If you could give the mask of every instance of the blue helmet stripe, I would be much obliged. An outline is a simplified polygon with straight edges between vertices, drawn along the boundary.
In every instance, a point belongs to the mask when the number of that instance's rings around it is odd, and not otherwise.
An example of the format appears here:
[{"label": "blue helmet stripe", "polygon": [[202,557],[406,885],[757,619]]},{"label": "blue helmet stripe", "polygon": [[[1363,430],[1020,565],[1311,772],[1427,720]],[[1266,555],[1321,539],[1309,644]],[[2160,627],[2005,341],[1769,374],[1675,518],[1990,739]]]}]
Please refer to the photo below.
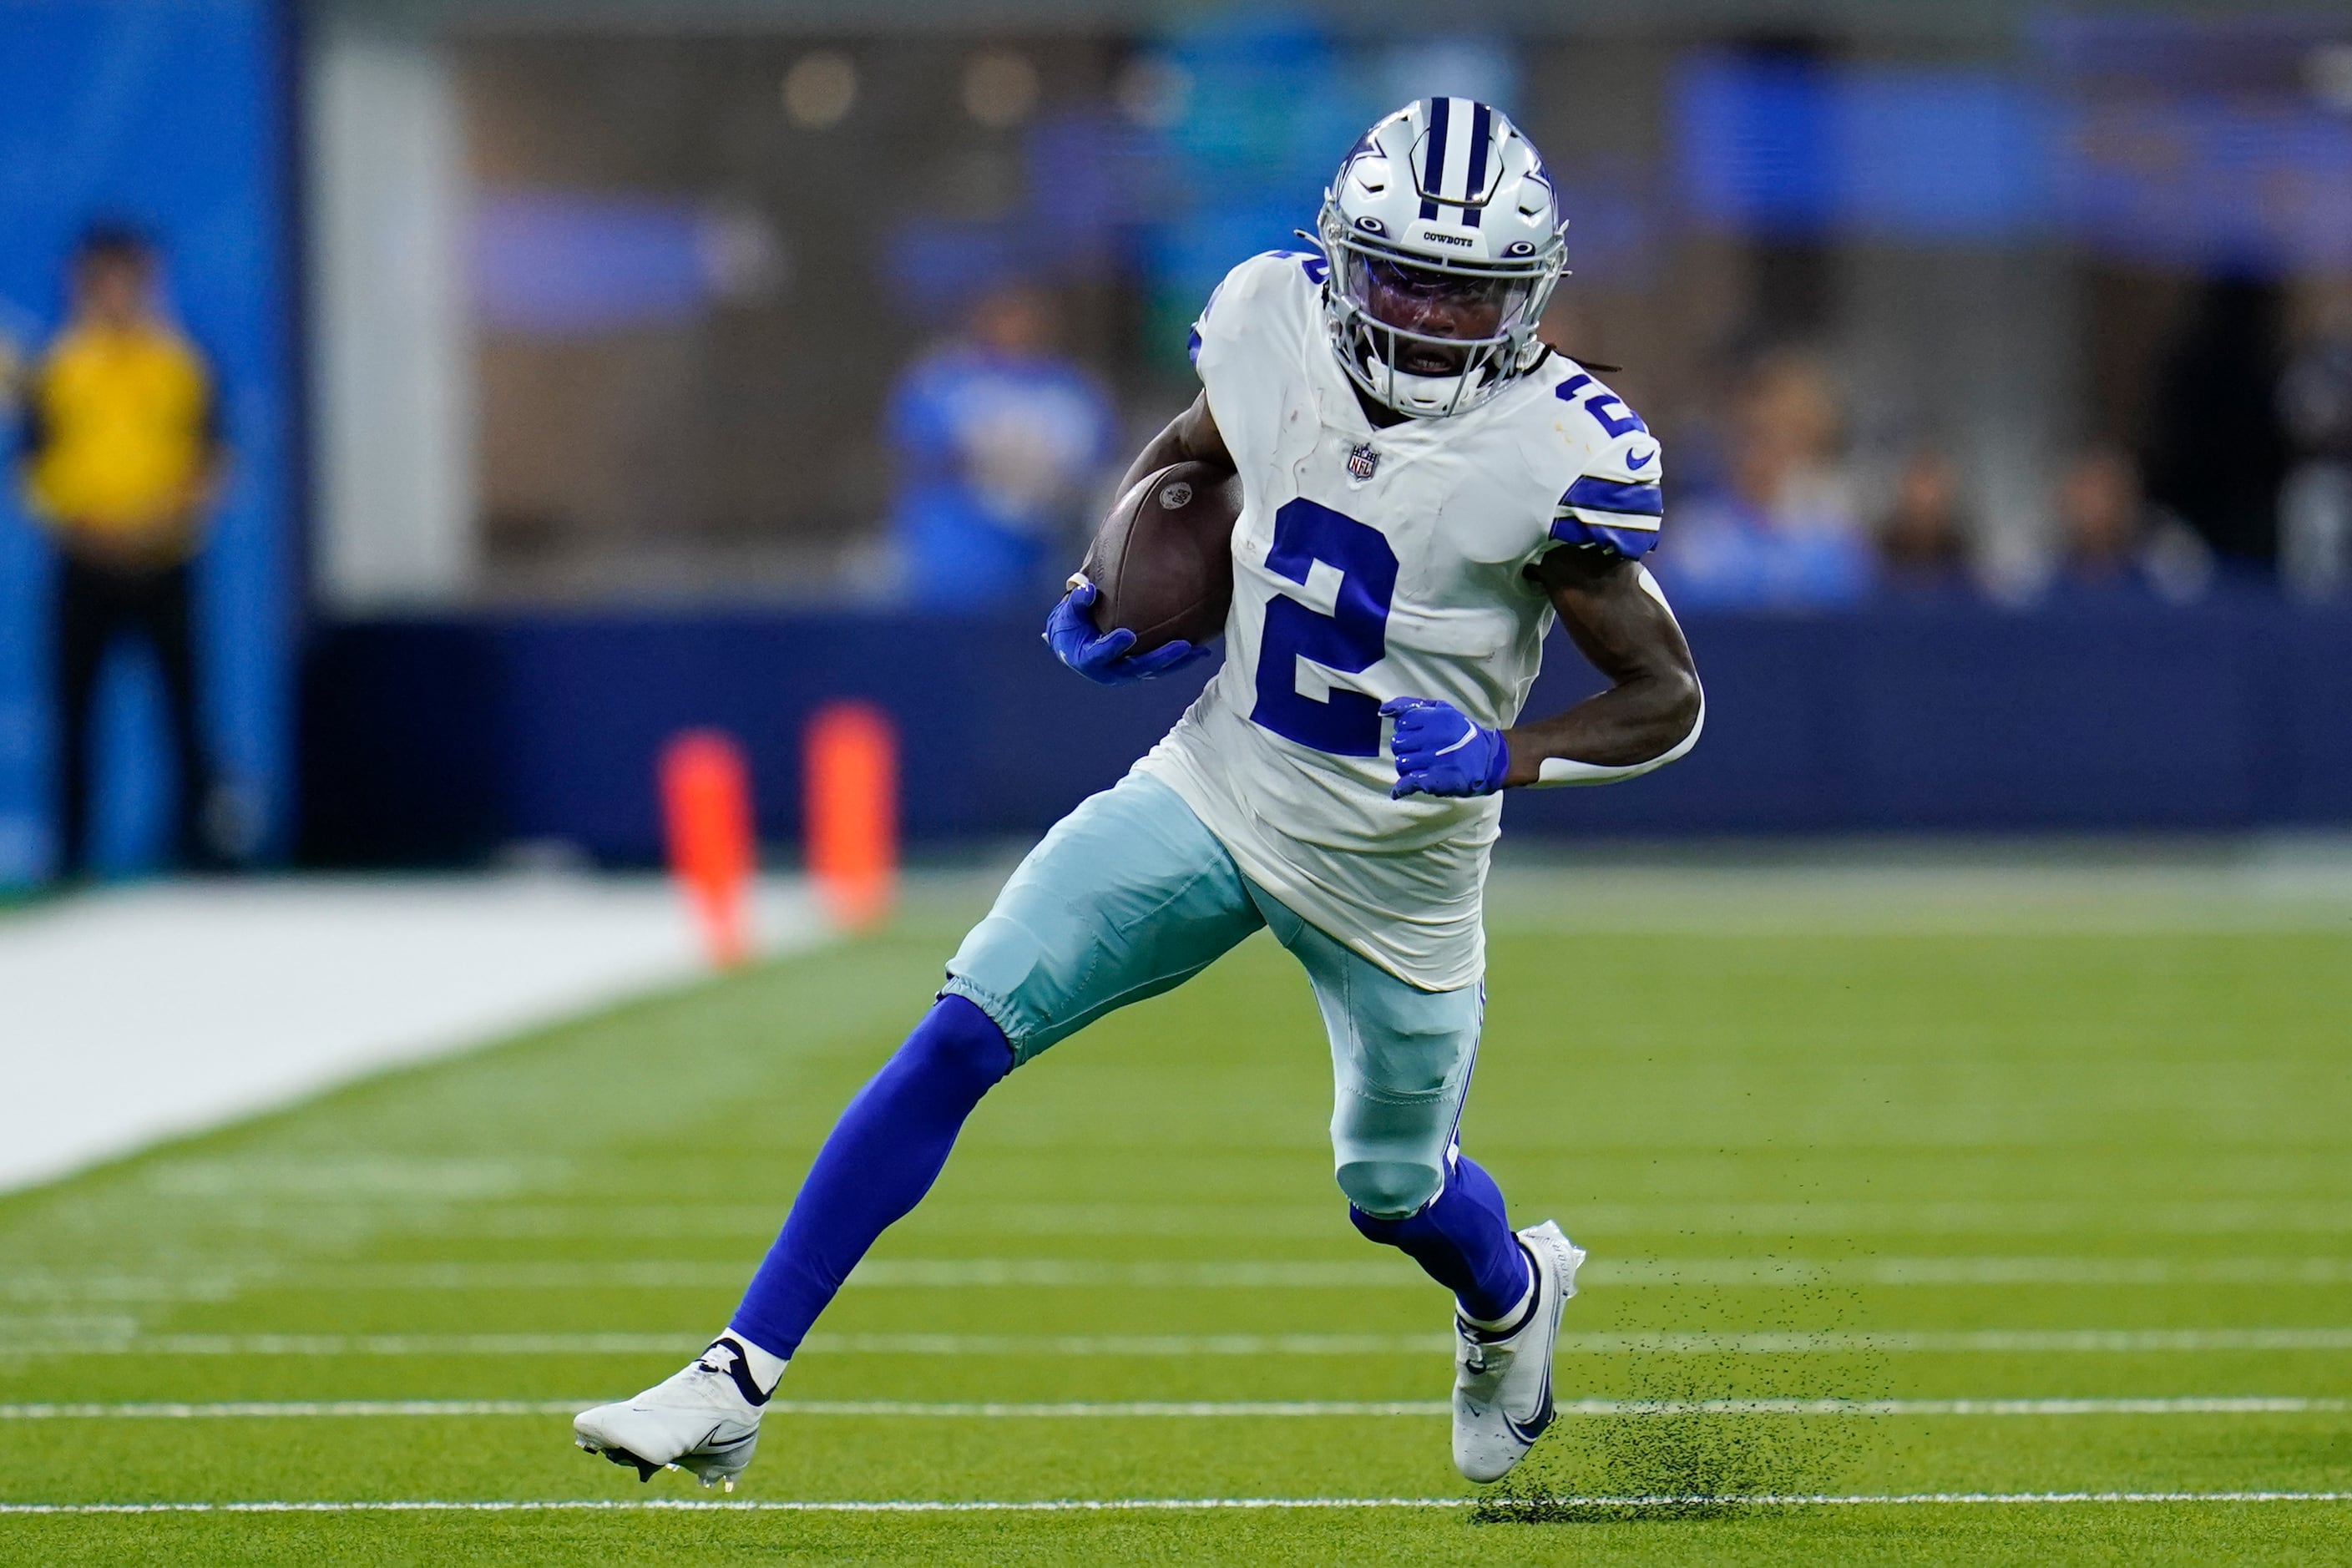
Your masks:
[{"label": "blue helmet stripe", "polygon": [[[1492,113],[1488,106],[1481,102],[1475,104],[1470,129],[1471,142],[1465,192],[1465,202],[1475,201],[1484,191],[1489,150]],[[1465,226],[1479,227],[1482,211],[1478,205],[1465,205],[1464,218]]]},{"label": "blue helmet stripe", "polygon": [[1420,215],[1425,221],[1437,218],[1436,198],[1443,195],[1443,179],[1453,100],[1449,98],[1440,97],[1430,100],[1430,128],[1426,140],[1427,150],[1421,184],[1424,195]]}]

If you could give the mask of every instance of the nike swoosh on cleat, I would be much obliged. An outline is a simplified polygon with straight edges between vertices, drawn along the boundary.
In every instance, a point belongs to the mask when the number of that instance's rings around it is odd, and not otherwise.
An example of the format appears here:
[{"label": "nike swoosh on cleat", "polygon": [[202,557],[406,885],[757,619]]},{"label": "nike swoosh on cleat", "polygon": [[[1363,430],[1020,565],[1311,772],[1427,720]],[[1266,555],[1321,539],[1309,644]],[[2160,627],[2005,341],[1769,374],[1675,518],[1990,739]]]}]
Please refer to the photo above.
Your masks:
[{"label": "nike swoosh on cleat", "polygon": [[1552,1423],[1557,1411],[1551,1394],[1549,1376],[1548,1372],[1536,1410],[1528,1422],[1523,1424],[1504,1411],[1504,1421],[1516,1438],[1530,1447]]}]

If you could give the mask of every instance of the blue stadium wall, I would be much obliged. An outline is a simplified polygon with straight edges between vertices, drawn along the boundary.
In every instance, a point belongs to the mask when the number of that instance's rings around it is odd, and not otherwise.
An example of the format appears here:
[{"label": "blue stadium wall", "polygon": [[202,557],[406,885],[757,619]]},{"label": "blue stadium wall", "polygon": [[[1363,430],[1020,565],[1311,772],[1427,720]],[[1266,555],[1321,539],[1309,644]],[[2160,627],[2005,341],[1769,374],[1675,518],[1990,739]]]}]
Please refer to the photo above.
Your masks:
[{"label": "blue stadium wall", "polygon": [[[265,856],[284,849],[290,837],[293,764],[290,715],[298,638],[294,519],[297,471],[288,130],[290,79],[283,8],[266,0],[17,0],[0,4],[0,335],[22,353],[37,348],[61,317],[65,267],[79,231],[98,217],[133,221],[163,244],[174,311],[216,363],[234,461],[227,494],[198,577],[204,720],[225,776],[253,812]],[[53,861],[53,717],[48,698],[50,550],[18,504],[13,416],[0,399],[0,447],[10,455],[0,480],[0,888],[39,879]],[[134,656],[112,661],[96,733],[101,767],[94,828],[100,864],[121,871],[152,861],[164,842],[167,763],[152,666]]]},{"label": "blue stadium wall", "polygon": [[[659,852],[652,759],[667,737],[690,724],[729,729],[749,751],[762,837],[782,842],[798,832],[801,727],[824,700],[866,697],[894,714],[902,734],[906,831],[915,842],[1036,832],[1145,751],[1200,687],[1197,676],[1116,691],[1092,688],[1053,663],[1031,620],[914,621],[897,614],[533,615],[346,624],[316,640],[305,680],[305,853],[320,863],[463,862],[516,839],[563,839],[613,864],[651,861]],[[1688,618],[1710,699],[1706,739],[1685,762],[1629,786],[1515,794],[1507,820],[1519,833],[1628,836],[1965,830],[2156,831],[2352,826],[2352,610],[2296,607],[2251,593],[2186,608],[2094,601],[2018,614],[1960,602],[1802,618],[1717,615]],[[1580,659],[1556,638],[1531,710],[1571,702],[1592,685]]]}]

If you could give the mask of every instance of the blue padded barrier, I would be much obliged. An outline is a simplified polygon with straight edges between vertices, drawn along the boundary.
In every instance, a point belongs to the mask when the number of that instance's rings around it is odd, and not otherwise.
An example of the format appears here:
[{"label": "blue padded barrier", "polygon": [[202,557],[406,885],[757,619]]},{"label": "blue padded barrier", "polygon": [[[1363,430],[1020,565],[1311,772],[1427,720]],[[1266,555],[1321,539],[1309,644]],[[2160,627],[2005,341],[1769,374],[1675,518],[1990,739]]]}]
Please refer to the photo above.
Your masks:
[{"label": "blue padded barrier", "polygon": [[[659,852],[652,760],[666,737],[688,725],[716,724],[740,736],[749,753],[762,837],[787,841],[797,834],[801,729],[816,706],[835,696],[871,699],[894,715],[902,735],[905,831],[915,842],[1036,833],[1146,750],[1199,689],[1206,670],[1117,691],[1090,687],[1055,664],[1027,616],[1015,621],[780,611],[696,615],[518,613],[342,624],[314,640],[305,680],[303,847],[316,863],[458,862],[517,839],[563,838],[612,863],[646,863]],[[2088,599],[2018,614],[1958,600],[1808,617],[1716,614],[1687,618],[1710,700],[1706,738],[1684,763],[1627,786],[1514,794],[1507,818],[1514,832],[1632,836],[1801,832],[2210,830],[2352,824],[2352,613],[2232,593],[2185,609],[2128,599]],[[1557,637],[1529,710],[1572,703],[1598,682]]]}]

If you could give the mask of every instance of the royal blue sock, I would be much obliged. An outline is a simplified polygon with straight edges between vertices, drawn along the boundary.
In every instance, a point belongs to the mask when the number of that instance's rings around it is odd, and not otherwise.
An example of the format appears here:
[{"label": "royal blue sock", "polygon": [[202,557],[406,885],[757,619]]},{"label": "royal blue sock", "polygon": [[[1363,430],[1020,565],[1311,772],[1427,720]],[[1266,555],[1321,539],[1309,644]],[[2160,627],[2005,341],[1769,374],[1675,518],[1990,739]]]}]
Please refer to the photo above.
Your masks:
[{"label": "royal blue sock", "polygon": [[775,1242],[754,1276],[729,1325],[762,1349],[787,1359],[881,1232],[913,1208],[934,1183],[965,1120],[985,1093],[1012,1069],[1013,1055],[1004,1033],[978,1006],[960,995],[942,996],[891,1058],[852,1100],[822,1147]]},{"label": "royal blue sock", "polygon": [[1501,1321],[1523,1300],[1530,1280],[1528,1261],[1508,1223],[1504,1197],[1491,1176],[1466,1156],[1456,1155],[1441,1194],[1416,1214],[1402,1219],[1384,1219],[1350,1207],[1350,1217],[1359,1231],[1371,1240],[1398,1247],[1414,1258],[1433,1279],[1454,1292],[1465,1315],[1488,1323]]}]

